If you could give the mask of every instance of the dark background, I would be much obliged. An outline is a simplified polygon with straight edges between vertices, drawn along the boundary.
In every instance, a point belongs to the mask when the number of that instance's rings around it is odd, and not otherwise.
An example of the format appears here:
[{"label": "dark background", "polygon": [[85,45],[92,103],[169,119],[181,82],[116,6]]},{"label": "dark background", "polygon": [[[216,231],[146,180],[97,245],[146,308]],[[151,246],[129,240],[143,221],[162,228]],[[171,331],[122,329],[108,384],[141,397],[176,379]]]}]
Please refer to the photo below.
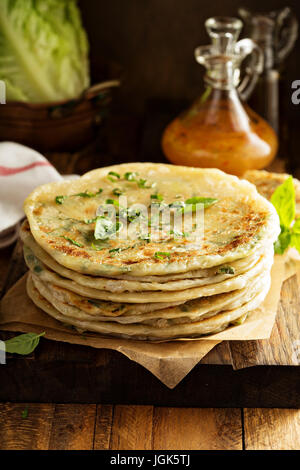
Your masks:
[{"label": "dark background", "polygon": [[[165,125],[202,92],[204,69],[194,60],[194,50],[196,46],[208,44],[210,41],[205,30],[204,23],[209,16],[238,16],[238,7],[244,6],[254,11],[265,12],[290,6],[300,21],[300,0],[244,0],[213,0],[209,1],[193,0],[79,0],[84,25],[89,35],[91,70],[94,81],[98,81],[99,71],[105,63],[113,61],[122,68],[122,87],[115,95],[113,110],[114,116],[126,113],[136,117],[146,130],[142,151],[135,157],[140,160],[151,160],[163,158],[159,144],[161,133]],[[295,172],[300,166],[299,151],[300,138],[298,124],[300,107],[291,103],[291,82],[300,78],[300,40],[298,39],[292,52],[284,62],[281,75],[280,96],[280,112],[281,120],[279,157],[287,161],[286,169]],[[243,29],[241,37],[246,35]],[[153,114],[153,101],[155,110]]]},{"label": "dark background", "polygon": [[[80,6],[82,11],[83,21],[88,33],[91,47],[90,51],[92,72],[104,61],[112,60],[121,65],[124,72],[124,77],[121,96],[122,103],[130,110],[140,113],[144,111],[146,101],[153,97],[190,100],[196,97],[201,91],[203,68],[195,62],[193,52],[196,46],[208,44],[209,40],[204,27],[204,20],[211,16],[237,16],[237,11],[240,6],[245,6],[255,11],[267,11],[290,6],[300,20],[300,0],[254,0],[250,1],[224,0],[203,1],[199,0],[80,0]],[[292,80],[300,79],[300,40],[298,40],[292,53],[285,62],[286,80],[289,87]],[[289,112],[294,112],[292,104]]]}]

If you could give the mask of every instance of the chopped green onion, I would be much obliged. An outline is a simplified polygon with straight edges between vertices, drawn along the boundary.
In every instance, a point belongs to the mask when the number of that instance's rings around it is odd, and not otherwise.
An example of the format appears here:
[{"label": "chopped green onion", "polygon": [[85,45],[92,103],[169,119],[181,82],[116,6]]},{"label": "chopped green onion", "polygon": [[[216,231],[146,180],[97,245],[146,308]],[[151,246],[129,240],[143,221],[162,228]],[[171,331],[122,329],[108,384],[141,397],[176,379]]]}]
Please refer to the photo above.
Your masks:
[{"label": "chopped green onion", "polygon": [[153,194],[149,197],[152,199],[159,200],[159,201],[163,201],[163,197],[162,195],[157,193],[158,194]]},{"label": "chopped green onion", "polygon": [[107,199],[105,203],[109,205],[112,205],[119,206],[119,202],[117,200],[111,199]]},{"label": "chopped green onion", "polygon": [[223,266],[216,272],[220,273],[229,274],[235,274],[235,270],[232,266],[226,265],[227,266]]},{"label": "chopped green onion", "polygon": [[119,196],[123,194],[123,191],[118,188],[116,188],[112,191],[114,195]]},{"label": "chopped green onion", "polygon": [[149,188],[153,186],[150,185],[146,185],[147,181],[146,179],[139,179],[137,182],[138,186],[142,188]]},{"label": "chopped green onion", "polygon": [[124,176],[125,180],[130,181],[136,181],[136,176],[137,178],[138,173],[134,172],[126,172]]},{"label": "chopped green onion", "polygon": [[185,202],[186,205],[189,205],[193,207],[191,209],[193,213],[196,209],[198,204],[203,204],[204,209],[209,207],[217,202],[217,199],[213,198],[199,197],[194,197],[187,199]]},{"label": "chopped green onion", "polygon": [[92,243],[91,246],[92,249],[96,251],[100,251],[106,248],[107,247],[99,246],[98,246],[94,243]]},{"label": "chopped green onion", "polygon": [[66,236],[63,236],[61,237],[68,241],[72,244],[79,247],[83,247],[83,245],[70,238]]},{"label": "chopped green onion", "polygon": [[167,257],[168,258],[170,258],[171,254],[168,252],[155,252],[154,257],[157,259],[162,260]]},{"label": "chopped green onion", "polygon": [[83,222],[86,224],[90,224],[96,222],[97,217],[96,217],[92,219],[85,219]]},{"label": "chopped green onion", "polygon": [[68,196],[58,195],[60,196],[56,196],[55,199],[56,204],[62,204],[64,199]]},{"label": "chopped green onion", "polygon": [[116,182],[119,178],[120,180],[120,175],[117,173],[113,171],[110,171],[107,176],[107,178],[112,182]]}]

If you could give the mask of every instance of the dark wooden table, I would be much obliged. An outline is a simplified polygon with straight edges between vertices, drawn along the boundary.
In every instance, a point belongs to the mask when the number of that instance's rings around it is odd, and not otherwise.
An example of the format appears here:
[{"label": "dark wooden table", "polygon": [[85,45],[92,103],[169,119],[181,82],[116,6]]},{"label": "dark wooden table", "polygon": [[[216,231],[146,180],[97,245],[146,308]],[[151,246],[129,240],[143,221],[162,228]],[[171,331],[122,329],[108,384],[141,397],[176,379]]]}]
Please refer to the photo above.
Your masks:
[{"label": "dark wooden table", "polygon": [[[82,404],[63,404],[1,403],[0,408],[0,450],[17,449],[38,449],[42,450],[53,449],[72,449],[76,450],[103,449],[123,450],[138,449],[172,450],[177,449],[224,449],[228,450],[253,449],[300,449],[300,410],[289,409],[229,408],[179,408],[139,406]],[[0,251],[0,289],[1,291],[12,251],[12,247]]]},{"label": "dark wooden table", "polygon": [[[80,450],[99,449],[128,450],[133,449],[177,450],[184,449],[224,449],[228,450],[253,449],[300,449],[300,410],[291,409],[233,408],[175,408],[167,407],[87,404],[17,403],[1,403],[0,408],[0,449],[76,449]],[[97,145],[75,155],[59,154],[49,156],[53,163],[61,173],[83,173],[89,169],[124,161],[150,160],[155,161],[154,154],[155,148],[143,145],[143,139],[149,141],[154,140],[152,135],[142,135],[139,142],[144,151],[139,154],[137,136],[140,123],[134,118],[119,116],[105,135],[105,142],[101,141]],[[0,251],[0,292],[3,286],[13,246]]]}]

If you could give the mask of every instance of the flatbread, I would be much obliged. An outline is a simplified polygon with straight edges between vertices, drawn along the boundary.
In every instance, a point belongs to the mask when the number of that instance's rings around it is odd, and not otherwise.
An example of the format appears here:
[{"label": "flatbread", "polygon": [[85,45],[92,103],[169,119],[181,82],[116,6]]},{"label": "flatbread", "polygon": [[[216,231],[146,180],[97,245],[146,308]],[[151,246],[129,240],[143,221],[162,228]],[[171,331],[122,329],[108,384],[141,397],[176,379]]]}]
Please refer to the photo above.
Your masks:
[{"label": "flatbread", "polygon": [[[111,292],[123,292],[127,291],[131,292],[151,290],[178,290],[204,284],[220,281],[242,273],[251,268],[259,259],[261,253],[255,253],[248,257],[232,262],[232,263],[206,269],[191,271],[181,274],[176,274],[168,276],[152,276],[134,277],[126,275],[120,276],[113,278],[85,275],[69,269],[59,264],[44,250],[37,244],[30,232],[30,229],[27,220],[22,225],[20,232],[20,236],[25,245],[27,252],[27,256],[31,257],[32,254],[53,271],[62,276],[73,280],[79,284],[101,290],[108,290]],[[170,281],[183,281],[189,281],[184,283],[176,283]],[[195,284],[190,280],[197,279]],[[200,283],[197,280],[204,279]]]},{"label": "flatbread", "polygon": [[146,313],[139,313],[138,311],[126,312],[116,316],[103,315],[102,311],[96,309],[97,303],[94,304],[94,309],[91,309],[91,305],[86,298],[50,283],[44,283],[38,277],[31,273],[33,283],[42,296],[46,298],[55,308],[63,314],[80,320],[97,321],[110,321],[124,324],[137,323],[143,323],[163,327],[174,324],[184,323],[197,321],[201,318],[209,317],[223,310],[230,310],[236,308],[249,301],[262,290],[264,285],[269,281],[270,273],[260,275],[247,285],[247,288],[223,294],[192,300],[178,306],[170,307]]},{"label": "flatbread", "polygon": [[261,256],[259,260],[251,269],[244,273],[222,281],[215,284],[210,284],[178,291],[136,292],[130,292],[112,293],[108,291],[95,289],[78,284],[74,281],[63,277],[48,269],[42,262],[32,255],[31,256],[25,256],[25,260],[28,267],[44,282],[50,282],[71,291],[90,298],[116,302],[134,303],[163,302],[174,302],[191,300],[199,297],[208,296],[244,288],[250,280],[254,278],[261,273],[270,271],[273,261],[273,250]]},{"label": "flatbread", "polygon": [[[151,163],[132,163],[108,167],[92,171],[77,180],[51,183],[39,187],[32,192],[26,200],[24,206],[32,234],[38,244],[46,251],[61,265],[78,272],[95,276],[129,274],[135,276],[143,276],[175,274],[215,266],[244,258],[272,244],[276,240],[280,230],[278,217],[274,207],[264,198],[259,195],[255,187],[250,183],[216,169],[203,169]],[[153,240],[138,239],[133,242],[127,235],[123,236],[125,228],[120,223],[118,233],[111,235],[101,242],[101,247],[95,245],[94,231],[95,223],[91,222],[99,209],[108,199],[115,199],[116,204],[120,203],[112,192],[117,189],[123,192],[131,209],[133,203],[148,208],[152,200],[151,196],[159,194],[163,199],[163,204],[185,203],[189,198],[201,197],[218,199],[216,203],[204,210],[204,237],[195,241],[187,239],[185,234],[177,238],[172,237]],[[155,220],[151,218],[151,230],[155,228]],[[129,180],[127,174],[136,175]],[[164,256],[156,255],[163,252]]]},{"label": "flatbread", "polygon": [[[270,172],[263,170],[249,170],[242,176],[247,180],[255,185],[259,193],[270,201],[272,195],[278,186],[282,184],[290,175],[285,173],[278,173]],[[296,216],[299,217],[300,215],[300,181],[294,177],[293,180],[295,189],[296,203]]]},{"label": "flatbread", "polygon": [[87,331],[91,331],[106,335],[145,341],[146,340],[154,341],[169,340],[181,338],[195,338],[221,331],[228,327],[239,319],[243,320],[247,314],[259,306],[265,298],[270,287],[270,283],[264,286],[264,290],[253,299],[239,308],[232,310],[228,310],[198,322],[176,325],[163,328],[136,324],[126,325],[107,322],[93,322],[83,321],[63,315],[39,293],[33,284],[31,276],[28,276],[27,283],[27,291],[29,296],[36,305],[51,316],[59,321],[73,326],[81,332]]},{"label": "flatbread", "polygon": [[[159,282],[145,282],[121,280],[95,277],[85,275],[72,271],[67,268],[62,267],[48,255],[45,256],[41,253],[42,258],[38,258],[28,246],[24,244],[24,256],[28,266],[41,271],[47,267],[52,271],[61,276],[72,280],[80,285],[95,289],[108,291],[112,293],[157,291],[174,291],[183,290],[206,285],[218,283],[227,279],[231,279],[236,276],[250,270],[258,261],[260,257],[259,255],[253,256],[247,263],[243,260],[234,262],[229,265],[224,265],[211,269],[211,277],[204,277],[178,280],[161,283]],[[221,271],[225,269],[225,274]],[[35,249],[36,254],[39,250]]]}]

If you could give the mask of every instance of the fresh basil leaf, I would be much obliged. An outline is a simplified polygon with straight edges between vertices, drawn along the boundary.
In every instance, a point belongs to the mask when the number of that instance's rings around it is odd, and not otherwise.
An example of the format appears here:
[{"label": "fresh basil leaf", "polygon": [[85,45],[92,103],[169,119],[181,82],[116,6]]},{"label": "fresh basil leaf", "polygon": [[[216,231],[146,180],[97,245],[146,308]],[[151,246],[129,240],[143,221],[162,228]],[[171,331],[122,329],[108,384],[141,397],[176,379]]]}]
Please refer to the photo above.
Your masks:
[{"label": "fresh basil leaf", "polygon": [[300,218],[296,218],[294,224],[292,228],[293,229],[293,233],[300,234]]},{"label": "fresh basil leaf", "polygon": [[282,226],[280,235],[279,236],[277,240],[274,244],[274,250],[276,254],[278,254],[282,255],[286,250],[290,244],[292,235],[290,229],[283,226]]},{"label": "fresh basil leaf", "polygon": [[276,209],[280,220],[281,225],[289,228],[295,217],[295,190],[292,176],[290,176],[279,186],[278,186],[272,195],[270,200]]},{"label": "fresh basil leaf", "polygon": [[[22,334],[5,341],[4,340],[5,346],[5,351],[8,353],[14,353],[22,355],[26,355],[31,353],[35,349],[39,343],[40,337],[45,335],[45,332],[41,333],[42,334],[30,333]],[[3,347],[0,342],[0,349]]]},{"label": "fresh basil leaf", "polygon": [[291,246],[295,247],[300,254],[300,233],[297,233],[293,232],[291,238]]},{"label": "fresh basil leaf", "polygon": [[27,405],[24,409],[23,411],[22,409],[21,415],[22,419],[26,419],[28,416],[29,407]]}]

